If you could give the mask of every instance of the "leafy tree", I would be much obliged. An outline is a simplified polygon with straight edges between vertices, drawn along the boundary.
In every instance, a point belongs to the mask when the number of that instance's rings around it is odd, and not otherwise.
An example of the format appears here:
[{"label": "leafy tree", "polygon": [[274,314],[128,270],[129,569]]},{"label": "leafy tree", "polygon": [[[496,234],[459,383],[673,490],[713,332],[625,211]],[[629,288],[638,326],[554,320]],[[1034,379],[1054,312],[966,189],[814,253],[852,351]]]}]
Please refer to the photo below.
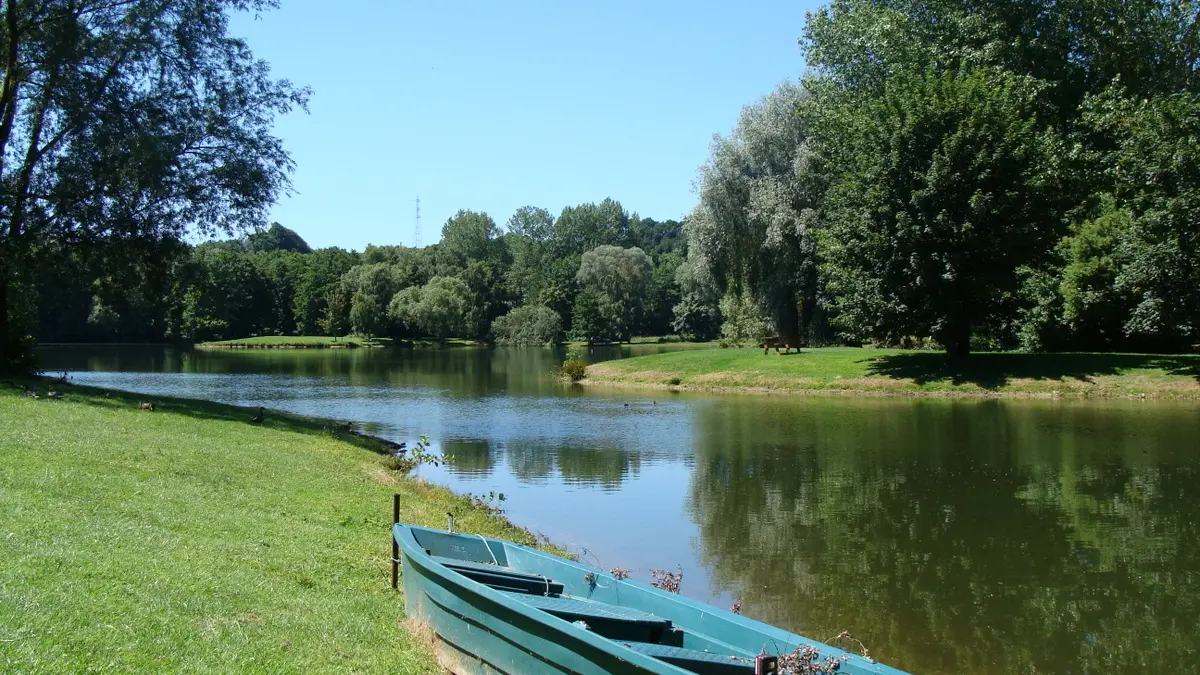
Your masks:
[{"label": "leafy tree", "polygon": [[[293,311],[295,329],[300,335],[322,334],[339,336],[343,333],[332,333],[329,328],[328,302],[333,289],[340,286],[342,276],[358,263],[358,254],[338,248],[324,248],[303,256],[294,284]],[[344,309],[340,315],[344,316],[348,309],[348,295]],[[344,333],[346,323],[336,323]],[[335,307],[332,315],[339,316],[339,310]]]},{"label": "leafy tree", "polygon": [[391,319],[400,323],[411,333],[417,333],[432,336],[443,342],[446,338],[464,333],[466,323],[468,286],[461,280],[454,277],[435,277],[422,287],[410,287],[396,294],[389,307],[388,313]]},{"label": "leafy tree", "polygon": [[311,253],[311,247],[294,231],[275,222],[267,230],[251,233],[246,239],[245,250],[252,252],[289,251],[299,253]]},{"label": "leafy tree", "polygon": [[492,260],[471,260],[458,276],[466,285],[468,292],[466,297],[467,305],[465,332],[468,336],[478,339],[485,338],[493,321],[509,307],[510,296],[503,277],[503,264]]},{"label": "leafy tree", "polygon": [[356,292],[368,293],[375,296],[386,307],[395,293],[401,289],[403,280],[397,268],[387,263],[357,265],[348,270],[342,277],[341,282],[348,295],[353,296]]},{"label": "leafy tree", "polygon": [[898,342],[906,336],[931,336],[955,356],[969,353],[973,333],[996,329],[1015,312],[1013,300],[1020,285],[1019,268],[1038,264],[1061,234],[1053,206],[1055,188],[1050,151],[1056,138],[1038,128],[1034,103],[1040,87],[1030,79],[985,69],[965,71],[897,74],[887,81],[882,95],[824,110],[819,122],[829,163],[839,168],[825,201],[828,224],[819,234],[829,292],[834,298],[838,325],[852,336]]},{"label": "leafy tree", "polygon": [[758,304],[782,335],[797,343],[808,330],[818,310],[818,263],[814,231],[821,225],[820,206],[826,180],[819,158],[809,143],[808,125],[797,109],[809,96],[797,83],[784,82],[759,103],[746,107],[732,136],[714,138],[711,158],[701,170],[699,203],[684,225],[697,273],[711,279],[722,292],[728,290]]},{"label": "leafy tree", "polygon": [[723,320],[720,332],[722,346],[735,347],[755,345],[768,333],[768,324],[757,303],[751,297],[730,291],[719,301],[719,310]]},{"label": "leafy tree", "polygon": [[179,282],[182,290],[182,325],[177,333],[182,337],[199,341],[233,339],[262,334],[264,326],[270,319],[270,296],[266,282],[248,256],[215,247],[200,246],[194,251],[192,260],[187,269],[182,271]]},{"label": "leafy tree", "polygon": [[546,210],[538,207],[526,206],[518,209],[508,222],[507,245],[512,254],[512,264],[507,273],[507,284],[515,295],[524,303],[540,302],[542,293],[552,285],[552,276],[546,266],[552,261],[548,242],[554,237],[554,217]]},{"label": "leafy tree", "polygon": [[1098,0],[1038,0],[1022,3],[976,3],[965,0],[835,0],[807,16],[802,43],[807,62],[824,85],[840,91],[877,92],[898,72],[929,69],[939,72],[964,68],[988,67],[1031,77],[1048,85],[1037,92],[1047,124],[1072,126],[1080,117],[1080,106],[1088,96],[1101,93],[1118,76],[1135,95],[1143,97],[1194,89],[1200,82],[1200,52],[1190,47],[1200,39],[1197,11],[1194,2]]},{"label": "leafy tree", "polygon": [[350,309],[351,301],[350,297],[338,283],[327,287],[319,324],[323,334],[337,338],[344,336],[350,324]]},{"label": "leafy tree", "polygon": [[554,225],[554,235],[550,242],[552,254],[556,256],[580,255],[584,252],[602,245],[627,246],[631,239],[631,217],[620,203],[608,197],[598,204],[590,203],[564,208]]},{"label": "leafy tree", "polygon": [[673,312],[675,306],[681,300],[680,287],[676,279],[677,270],[683,262],[683,256],[673,252],[660,255],[653,262],[653,270],[645,291],[643,316],[638,331],[643,335],[664,335],[672,332]]},{"label": "leafy tree", "polygon": [[589,344],[619,341],[624,337],[620,331],[619,315],[621,310],[607,295],[591,290],[583,290],[576,295],[572,311],[573,318],[571,332],[574,338],[586,341]]},{"label": "leafy tree", "polygon": [[1118,281],[1125,262],[1121,244],[1128,240],[1133,223],[1129,212],[1115,209],[1111,202],[1100,217],[1080,223],[1063,243],[1066,264],[1061,273],[1062,317],[1071,334],[1073,345],[1087,349],[1103,349],[1117,347],[1125,343],[1125,325],[1135,301],[1118,288]]},{"label": "leafy tree", "polygon": [[630,234],[633,244],[653,256],[658,256],[666,254],[674,254],[684,257],[687,252],[687,240],[683,230],[683,223],[674,220],[658,221],[651,218],[644,218],[635,216],[631,219]]},{"label": "leafy tree", "polygon": [[386,263],[392,267],[400,288],[416,285],[424,285],[431,278],[436,275],[437,265],[436,255],[438,250],[434,247],[416,248],[401,246],[382,246],[368,245],[362,254],[362,262],[366,264]]},{"label": "leafy tree", "polygon": [[719,333],[721,327],[722,319],[719,308],[720,294],[716,287],[695,274],[693,261],[689,259],[682,262],[676,270],[676,282],[680,290],[680,302],[673,307],[674,319],[672,326],[675,332],[686,340],[703,341],[714,339]]},{"label": "leafy tree", "polygon": [[369,291],[358,290],[351,296],[350,305],[350,321],[354,332],[370,339],[380,335],[386,332],[388,319],[387,309],[377,294]]},{"label": "leafy tree", "polygon": [[600,314],[608,325],[602,333],[626,340],[631,338],[633,329],[637,326],[653,269],[650,257],[638,248],[625,249],[618,246],[601,245],[583,255],[576,280],[582,288],[602,298]]},{"label": "leafy tree", "polygon": [[271,130],[275,116],[306,102],[306,92],[270,78],[267,65],[255,59],[245,43],[228,35],[229,12],[239,10],[263,11],[273,4],[266,0],[180,0],[112,2],[105,0],[48,0],[41,2],[7,2],[1,10],[3,81],[0,85],[0,369],[9,366],[29,326],[20,320],[31,276],[57,242],[160,240],[192,229],[232,229],[262,221],[270,205],[285,187],[292,162]]},{"label": "leafy tree", "polygon": [[296,283],[301,278],[306,256],[278,248],[269,252],[252,254],[248,257],[265,283],[270,305],[269,316],[264,321],[264,332],[280,335],[295,335],[296,327],[294,309],[296,298]]},{"label": "leafy tree", "polygon": [[[1101,287],[1100,297],[1071,295],[1066,306],[1073,311],[1088,309],[1105,312],[1110,319],[1120,305],[1129,302],[1123,328],[1126,335],[1144,345],[1165,350],[1188,349],[1200,339],[1200,189],[1200,94],[1174,94],[1136,101],[1125,91],[1115,88],[1089,101],[1084,119],[1092,130],[1116,141],[1115,150],[1097,153],[1095,159],[1112,186],[1105,196],[1119,211],[1083,231],[1103,247],[1115,248],[1114,259],[1086,268],[1089,285]],[[1079,289],[1078,277],[1067,277],[1075,283],[1066,290]],[[1090,251],[1087,259],[1098,257]]]},{"label": "leafy tree", "polygon": [[545,307],[526,305],[515,309],[498,318],[492,323],[491,332],[497,343],[511,345],[552,345],[558,343],[563,331],[562,318],[554,311]]},{"label": "leafy tree", "polygon": [[555,219],[549,211],[543,208],[531,206],[524,206],[517,209],[507,222],[507,230],[513,234],[536,243],[544,244],[552,239],[555,233]]},{"label": "leafy tree", "polygon": [[500,232],[492,218],[486,214],[461,209],[443,227],[441,240],[438,246],[438,254],[440,261],[440,270],[447,276],[465,267],[469,261],[494,260],[501,258],[503,246],[498,239]]}]

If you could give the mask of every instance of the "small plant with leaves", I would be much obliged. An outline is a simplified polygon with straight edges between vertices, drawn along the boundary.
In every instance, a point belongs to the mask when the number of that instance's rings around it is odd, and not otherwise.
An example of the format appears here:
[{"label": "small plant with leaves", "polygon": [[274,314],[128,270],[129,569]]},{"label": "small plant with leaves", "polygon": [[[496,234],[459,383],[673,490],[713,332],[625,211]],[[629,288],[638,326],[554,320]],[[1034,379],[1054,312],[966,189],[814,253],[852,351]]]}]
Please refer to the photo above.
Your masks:
[{"label": "small plant with leaves", "polygon": [[682,568],[677,568],[678,572],[672,572],[665,570],[657,569],[651,570],[651,575],[653,579],[651,585],[660,589],[676,594],[680,594],[680,586],[683,576]]},{"label": "small plant with leaves", "polygon": [[391,470],[408,473],[422,466],[432,466],[437,467],[447,464],[453,463],[453,456],[432,453],[429,449],[431,444],[429,437],[422,435],[414,447],[388,457],[385,461],[385,466]]},{"label": "small plant with leaves", "polygon": [[487,495],[479,494],[481,495],[468,494],[467,496],[472,506],[488,515],[497,516],[504,514],[504,509],[503,505],[507,498],[505,494],[501,492],[491,491]]},{"label": "small plant with leaves", "polygon": [[586,353],[578,347],[572,346],[568,351],[565,360],[560,369],[560,374],[572,382],[578,382],[586,377],[586,369],[588,364],[586,360]]}]

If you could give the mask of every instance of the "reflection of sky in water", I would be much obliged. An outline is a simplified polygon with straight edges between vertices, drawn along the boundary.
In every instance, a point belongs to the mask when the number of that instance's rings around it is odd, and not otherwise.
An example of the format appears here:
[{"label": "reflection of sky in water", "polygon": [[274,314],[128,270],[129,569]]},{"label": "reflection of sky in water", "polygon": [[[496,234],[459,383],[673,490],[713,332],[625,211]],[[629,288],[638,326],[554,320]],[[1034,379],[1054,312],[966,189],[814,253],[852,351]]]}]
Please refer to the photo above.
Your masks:
[{"label": "reflection of sky in water", "polygon": [[445,388],[352,382],[349,374],[316,377],[244,373],[73,372],[72,376],[77,383],[162,396],[199,398],[243,406],[264,406],[293,413],[357,422],[369,433],[412,444],[423,434],[431,438],[434,447],[457,457],[455,466],[422,468],[421,477],[463,493],[504,492],[506,514],[515,522],[606,568],[620,566],[634,571],[637,578],[648,579],[649,569],[683,567],[686,595],[729,605],[725,594],[710,595],[706,571],[696,564],[695,529],[684,507],[692,461],[691,419],[703,399],[685,399],[662,392],[586,391],[574,396],[509,396],[499,392],[464,398]]},{"label": "reflection of sky in water", "polygon": [[559,355],[541,350],[360,353],[192,354],[65,350],[44,352],[46,367],[71,370],[78,382],[160,395],[194,397],[357,422],[371,433],[412,444],[421,433],[458,459],[453,466],[422,469],[423,477],[465,493],[504,492],[507,515],[605,569],[620,565],[646,580],[650,569],[683,566],[683,593],[727,607],[736,593],[747,613],[819,639],[850,629],[881,659],[915,673],[1135,673],[1186,670],[1200,641],[1200,584],[1200,413],[1194,403],[932,400],[682,395],[563,386],[547,376]]}]

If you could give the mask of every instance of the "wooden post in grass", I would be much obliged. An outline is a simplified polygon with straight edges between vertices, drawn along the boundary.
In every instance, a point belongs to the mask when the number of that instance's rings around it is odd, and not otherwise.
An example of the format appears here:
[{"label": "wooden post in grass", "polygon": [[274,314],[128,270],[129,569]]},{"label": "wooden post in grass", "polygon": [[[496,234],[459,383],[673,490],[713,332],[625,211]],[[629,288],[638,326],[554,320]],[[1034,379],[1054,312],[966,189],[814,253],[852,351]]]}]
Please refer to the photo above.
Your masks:
[{"label": "wooden post in grass", "polygon": [[[394,528],[391,534],[392,544],[392,589],[398,589],[399,555],[399,547],[395,537]],[[396,492],[393,496],[393,525],[399,523],[400,499],[400,495]]]}]

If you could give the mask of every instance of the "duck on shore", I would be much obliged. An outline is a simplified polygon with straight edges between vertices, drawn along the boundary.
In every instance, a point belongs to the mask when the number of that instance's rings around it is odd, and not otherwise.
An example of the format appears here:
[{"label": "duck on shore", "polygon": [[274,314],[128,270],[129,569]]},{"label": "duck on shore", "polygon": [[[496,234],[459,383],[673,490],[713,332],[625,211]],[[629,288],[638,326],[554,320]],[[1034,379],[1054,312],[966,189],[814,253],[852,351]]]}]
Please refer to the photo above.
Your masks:
[{"label": "duck on shore", "polygon": [[249,420],[250,423],[256,425],[262,424],[265,417],[264,412],[264,408],[260,406],[256,415]]}]

